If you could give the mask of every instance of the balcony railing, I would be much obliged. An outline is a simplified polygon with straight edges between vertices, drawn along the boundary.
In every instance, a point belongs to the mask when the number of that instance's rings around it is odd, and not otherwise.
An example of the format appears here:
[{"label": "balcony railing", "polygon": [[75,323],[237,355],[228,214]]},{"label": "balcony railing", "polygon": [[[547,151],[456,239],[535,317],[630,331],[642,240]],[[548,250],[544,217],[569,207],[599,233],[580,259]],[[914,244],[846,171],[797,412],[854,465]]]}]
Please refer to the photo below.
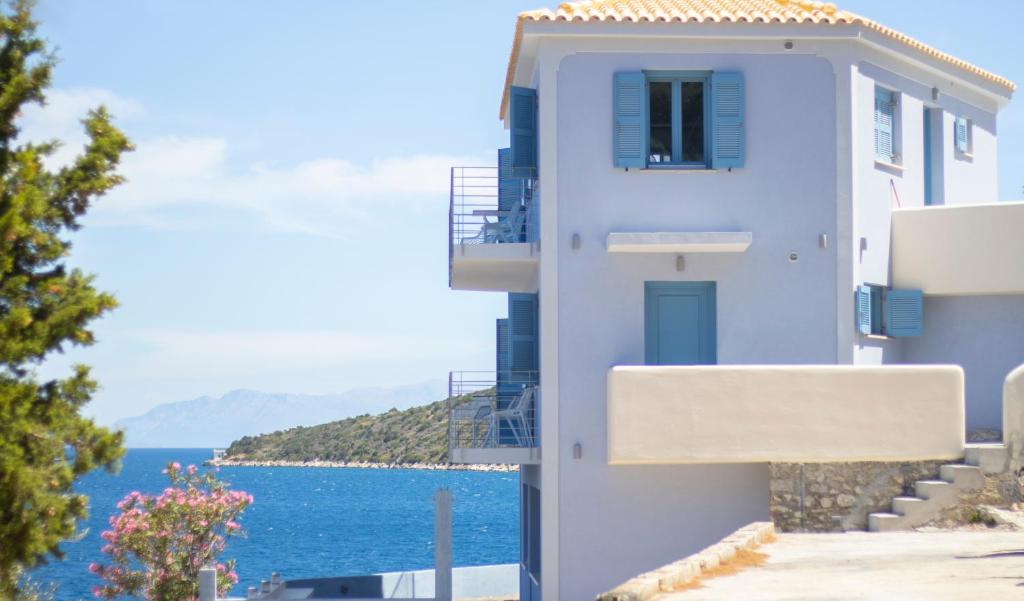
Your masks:
[{"label": "balcony railing", "polygon": [[529,448],[538,446],[538,433],[536,425],[537,401],[537,372],[502,372],[496,376],[495,372],[463,372],[449,373],[449,449],[476,449]]},{"label": "balcony railing", "polygon": [[521,243],[537,241],[539,233],[539,216],[535,180],[516,178],[498,178],[498,167],[484,167],[463,166],[451,168],[450,180],[449,233],[449,264],[450,270],[456,247],[462,245]]}]

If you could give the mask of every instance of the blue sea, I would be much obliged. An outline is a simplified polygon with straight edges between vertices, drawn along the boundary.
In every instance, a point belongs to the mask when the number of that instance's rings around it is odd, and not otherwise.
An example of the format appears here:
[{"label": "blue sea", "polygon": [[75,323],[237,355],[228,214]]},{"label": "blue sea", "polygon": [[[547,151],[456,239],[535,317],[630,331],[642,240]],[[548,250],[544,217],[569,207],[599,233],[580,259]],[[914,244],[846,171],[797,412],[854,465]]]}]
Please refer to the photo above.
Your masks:
[{"label": "blue sea", "polygon": [[[277,571],[286,579],[363,574],[429,568],[433,566],[433,492],[444,486],[453,493],[453,550],[455,566],[515,563],[518,557],[519,474],[458,471],[290,468],[223,467],[218,477],[255,496],[241,521],[247,536],[230,539],[223,558],[235,558],[240,579],[232,594],[244,597],[245,589]],[[53,562],[32,571],[38,583],[56,583],[58,600],[93,599],[90,588],[100,581],[86,570],[89,563],[103,561],[101,534],[118,501],[132,490],[158,494],[168,483],[161,471],[169,461],[199,465],[211,456],[210,449],[130,449],[117,475],[95,472],[83,478],[76,488],[90,497],[90,518],[79,526],[85,532],[79,541],[65,543],[66,560]]]}]

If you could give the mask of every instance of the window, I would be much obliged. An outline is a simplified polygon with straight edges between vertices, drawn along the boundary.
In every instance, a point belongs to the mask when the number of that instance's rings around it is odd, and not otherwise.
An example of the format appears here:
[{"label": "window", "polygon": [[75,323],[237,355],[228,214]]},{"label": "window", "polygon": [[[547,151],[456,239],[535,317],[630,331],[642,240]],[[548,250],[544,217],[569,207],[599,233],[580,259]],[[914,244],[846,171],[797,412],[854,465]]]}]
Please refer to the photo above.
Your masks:
[{"label": "window", "polygon": [[656,168],[663,167],[728,169],[744,167],[745,155],[745,88],[743,74],[738,72],[694,72],[631,71],[614,73],[613,82],[613,166],[624,168]]},{"label": "window", "polygon": [[883,335],[884,331],[882,314],[883,292],[883,286],[866,284],[858,287],[857,294],[857,312],[858,332],[867,335]]},{"label": "window", "polygon": [[971,156],[973,150],[972,145],[973,139],[973,129],[971,120],[961,116],[956,116],[954,123],[954,147],[958,155]]},{"label": "window", "polygon": [[856,314],[857,328],[860,333],[866,335],[897,337],[922,336],[923,331],[923,294],[921,290],[911,289],[889,289],[881,285],[865,284],[858,287],[856,293]]},{"label": "window", "polygon": [[898,105],[898,93],[879,87],[875,87],[874,116],[874,143],[876,160],[887,163],[896,164],[900,163],[900,129]]},{"label": "window", "polygon": [[541,565],[540,560],[541,544],[540,539],[541,533],[540,510],[540,489],[523,483],[521,487],[521,530],[520,549],[521,557],[520,562],[523,568],[528,572],[535,582],[539,583],[541,578]]},{"label": "window", "polygon": [[666,165],[683,166],[707,166],[707,150],[708,143],[705,133],[705,95],[707,87],[707,77],[703,75],[683,76],[667,76],[648,74],[648,108],[649,146],[647,158],[648,166]]}]

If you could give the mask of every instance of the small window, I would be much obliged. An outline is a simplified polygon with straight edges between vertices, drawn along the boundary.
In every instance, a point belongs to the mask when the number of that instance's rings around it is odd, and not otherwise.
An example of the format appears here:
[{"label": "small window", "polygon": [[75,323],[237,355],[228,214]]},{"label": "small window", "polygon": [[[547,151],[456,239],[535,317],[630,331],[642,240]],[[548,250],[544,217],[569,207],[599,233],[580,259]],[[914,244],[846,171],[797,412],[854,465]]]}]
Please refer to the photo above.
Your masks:
[{"label": "small window", "polygon": [[521,537],[520,542],[521,564],[538,584],[541,578],[541,563],[540,558],[541,546],[540,489],[523,483],[521,487]]},{"label": "small window", "polygon": [[956,116],[954,123],[954,148],[958,154],[969,156],[973,154],[973,125],[972,121],[962,116]]},{"label": "small window", "polygon": [[856,302],[857,322],[858,331],[865,335],[884,335],[883,316],[883,286],[870,284],[865,284],[857,288]]},{"label": "small window", "polygon": [[920,336],[923,331],[923,292],[917,289],[892,289],[881,285],[865,284],[858,287],[856,293],[856,319],[858,332],[865,335],[897,337]]},{"label": "small window", "polygon": [[895,164],[900,164],[900,129],[898,103],[899,93],[879,87],[875,87],[874,116],[874,143],[876,160],[886,163]]},{"label": "small window", "polygon": [[673,76],[648,73],[648,147],[647,166],[667,165],[678,166],[707,166],[707,148],[705,98],[708,88],[706,75],[701,74]]}]

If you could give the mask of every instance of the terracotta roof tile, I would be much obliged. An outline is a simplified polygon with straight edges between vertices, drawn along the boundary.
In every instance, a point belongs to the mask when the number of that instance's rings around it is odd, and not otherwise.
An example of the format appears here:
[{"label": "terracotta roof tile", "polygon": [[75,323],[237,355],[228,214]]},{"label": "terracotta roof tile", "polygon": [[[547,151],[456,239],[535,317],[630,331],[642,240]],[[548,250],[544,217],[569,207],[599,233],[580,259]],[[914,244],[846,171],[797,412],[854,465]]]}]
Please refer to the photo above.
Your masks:
[{"label": "terracotta roof tile", "polygon": [[925,54],[1005,87],[1012,92],[1016,86],[1007,79],[940,51],[919,41],[864,17],[837,8],[834,4],[808,0],[584,0],[562,3],[556,10],[542,9],[523,12],[518,16],[501,105],[500,118],[504,117],[508,99],[508,95],[519,56],[524,23],[546,21],[578,22],[687,23],[755,23],[859,25],[878,32]]}]

